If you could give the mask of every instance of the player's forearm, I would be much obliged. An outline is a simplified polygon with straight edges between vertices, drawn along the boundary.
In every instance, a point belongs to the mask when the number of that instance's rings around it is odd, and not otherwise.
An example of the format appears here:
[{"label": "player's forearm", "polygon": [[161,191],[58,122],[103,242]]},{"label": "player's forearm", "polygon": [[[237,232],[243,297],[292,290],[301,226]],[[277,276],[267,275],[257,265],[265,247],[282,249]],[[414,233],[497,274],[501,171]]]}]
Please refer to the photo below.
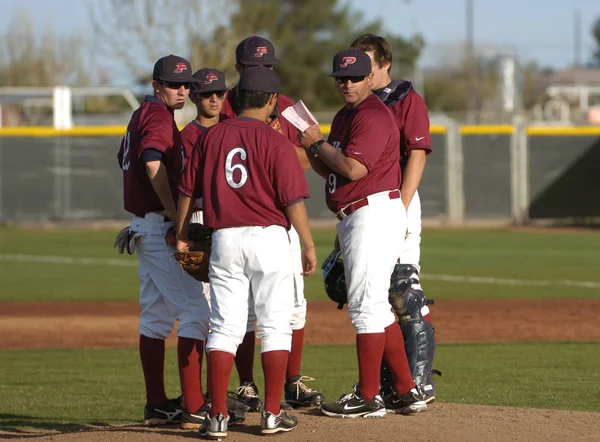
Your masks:
[{"label": "player's forearm", "polygon": [[296,150],[298,157],[301,166],[303,171],[305,172],[311,167],[311,163],[309,160],[305,150],[303,147],[294,146]]},{"label": "player's forearm", "polygon": [[311,166],[316,173],[323,178],[327,179],[332,170],[328,167],[317,157],[311,154],[307,155],[307,157],[310,162]]},{"label": "player's forearm", "polygon": [[146,168],[147,174],[153,188],[160,200],[167,216],[175,223],[177,214],[175,203],[172,194],[165,165],[160,161],[150,161],[146,163]]},{"label": "player's forearm", "polygon": [[401,197],[404,205],[407,209],[419,186],[424,170],[426,162],[426,152],[423,150],[415,150],[410,153],[402,178],[401,191]]},{"label": "player's forearm", "polygon": [[320,153],[317,155],[323,162],[327,166],[335,172],[353,181],[363,178],[367,173],[368,171],[365,166],[358,161],[343,154],[341,150],[335,148],[326,142],[321,145]]},{"label": "player's forearm", "polygon": [[304,201],[301,201],[285,208],[285,212],[291,224],[298,233],[303,248],[307,248],[314,247],[314,244],[308,223],[308,219],[306,207]]},{"label": "player's forearm", "polygon": [[184,194],[180,194],[178,201],[177,219],[176,240],[188,240],[188,229],[189,223],[194,206],[192,198]]}]

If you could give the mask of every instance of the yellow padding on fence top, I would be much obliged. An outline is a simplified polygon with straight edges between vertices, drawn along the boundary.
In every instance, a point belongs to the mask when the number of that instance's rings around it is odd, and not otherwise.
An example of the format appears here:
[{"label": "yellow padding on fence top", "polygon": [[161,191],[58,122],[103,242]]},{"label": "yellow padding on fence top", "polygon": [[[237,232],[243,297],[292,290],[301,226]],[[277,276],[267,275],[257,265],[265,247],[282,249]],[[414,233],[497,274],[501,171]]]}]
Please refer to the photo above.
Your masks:
[{"label": "yellow padding on fence top", "polygon": [[513,134],[514,130],[514,126],[510,125],[469,125],[465,126],[461,126],[460,131],[461,135],[485,135],[508,134]]},{"label": "yellow padding on fence top", "polygon": [[0,128],[0,136],[9,137],[46,137],[69,136],[124,136],[127,127],[122,125],[115,125],[113,126],[84,126],[76,127],[66,130],[57,130],[52,127],[8,127]]},{"label": "yellow padding on fence top", "polygon": [[[41,127],[6,127],[0,128],[0,137],[45,137],[68,136],[116,136],[120,137],[124,135],[126,131],[126,126],[122,125],[114,125],[110,126],[81,126],[66,130],[57,130],[52,127],[47,126]],[[528,136],[600,136],[600,126],[583,126],[581,127],[529,127],[525,130]],[[514,127],[510,125],[469,125],[460,127],[460,135],[481,135],[510,134],[514,133]],[[432,125],[430,129],[430,134],[445,134],[447,130],[446,126],[436,125]],[[330,124],[320,124],[320,128],[323,134],[329,134],[330,130]]]},{"label": "yellow padding on fence top", "polygon": [[583,127],[528,127],[526,130],[527,135],[532,136],[600,136],[600,126],[585,126]]}]

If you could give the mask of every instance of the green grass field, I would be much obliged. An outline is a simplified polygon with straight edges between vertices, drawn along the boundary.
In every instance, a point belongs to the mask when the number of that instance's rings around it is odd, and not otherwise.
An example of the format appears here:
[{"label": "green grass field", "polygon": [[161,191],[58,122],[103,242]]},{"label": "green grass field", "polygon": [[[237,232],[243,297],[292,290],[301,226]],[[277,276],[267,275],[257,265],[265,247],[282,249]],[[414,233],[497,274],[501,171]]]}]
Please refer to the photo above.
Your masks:
[{"label": "green grass field", "polygon": [[[144,400],[143,384],[137,351],[133,349],[105,350],[17,350],[0,352],[0,427],[56,427],[61,425],[116,424],[140,422]],[[600,345],[593,343],[525,343],[521,344],[465,345],[439,345],[436,364],[444,370],[443,376],[436,379],[437,397],[444,402],[577,410],[600,411],[600,398],[597,387],[600,383]],[[331,399],[336,399],[340,394],[348,391],[356,380],[356,365],[354,346],[310,346],[305,349],[304,371],[318,378],[317,386]],[[175,350],[167,350],[167,390],[175,397],[178,393],[178,385]],[[258,364],[255,371],[259,388],[263,387],[261,370]],[[234,373],[230,386],[233,390],[237,381]]]},{"label": "green grass field", "polygon": [[[508,230],[430,229],[425,232],[422,246],[423,284],[429,297],[437,299],[600,298],[600,235],[593,233],[558,234]],[[51,349],[47,350],[2,350],[0,357],[0,427],[35,427],[70,428],[86,424],[140,422],[144,399],[142,374],[136,349],[91,350]],[[438,400],[446,402],[596,411],[600,413],[600,343],[541,343],[438,345],[435,366],[445,373],[436,382]],[[137,301],[138,286],[135,256],[119,255],[111,246],[117,231],[26,231],[2,227],[0,233],[0,301],[97,300]],[[306,346],[302,371],[318,379],[316,386],[332,400],[350,389],[357,375],[354,346]],[[332,229],[314,230],[320,262],[331,252],[334,233]],[[172,396],[179,395],[175,351],[168,349],[167,389]],[[306,279],[306,294],[309,299],[326,299],[320,274]],[[257,381],[262,390],[261,369],[256,366]],[[238,381],[233,374],[231,388]],[[84,259],[75,264],[70,258]],[[460,278],[449,281],[447,276]]]},{"label": "green grass field", "polygon": [[[595,233],[556,234],[525,231],[454,229],[431,229],[425,231],[422,247],[423,284],[429,297],[437,299],[560,298],[566,297],[591,298],[600,297],[600,235]],[[111,246],[117,231],[26,231],[10,228],[0,228],[0,279],[3,289],[0,293],[0,301],[81,300],[137,300],[138,285],[135,256],[119,255]],[[331,252],[335,233],[333,229],[317,229],[313,231],[320,262]],[[326,299],[320,274],[306,278],[306,295],[308,299]],[[56,260],[72,257],[77,259],[88,258],[93,260],[67,265],[63,262],[31,262],[40,255]],[[455,281],[439,280],[446,275],[467,278],[493,278],[502,280],[497,282]],[[564,286],[564,281],[583,281],[592,283],[591,287]],[[14,255],[20,255],[21,261],[15,262]],[[30,278],[34,267],[36,278]],[[501,282],[508,279],[514,282],[509,284]]]}]

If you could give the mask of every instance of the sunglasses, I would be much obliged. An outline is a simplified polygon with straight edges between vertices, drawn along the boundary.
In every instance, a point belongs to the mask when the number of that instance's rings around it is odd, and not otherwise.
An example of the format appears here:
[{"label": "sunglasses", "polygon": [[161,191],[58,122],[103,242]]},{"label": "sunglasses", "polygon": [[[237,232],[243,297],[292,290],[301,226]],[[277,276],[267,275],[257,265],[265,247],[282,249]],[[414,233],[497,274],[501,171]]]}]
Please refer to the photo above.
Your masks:
[{"label": "sunglasses", "polygon": [[266,65],[268,64],[262,65],[245,65],[241,64],[239,65],[243,68],[250,67],[261,66],[268,69],[273,69],[273,65]]},{"label": "sunglasses", "polygon": [[338,83],[343,84],[347,83],[349,81],[352,83],[358,83],[363,82],[366,76],[354,76],[352,77],[335,77],[335,81]]},{"label": "sunglasses", "polygon": [[181,88],[182,86],[186,89],[190,89],[191,87],[191,83],[189,82],[182,82],[184,83],[179,82],[175,82],[159,81],[159,83],[165,86],[170,89],[174,89],[177,90]]},{"label": "sunglasses", "polygon": [[198,93],[199,96],[204,99],[208,99],[212,97],[213,94],[217,96],[219,98],[223,98],[226,93],[226,91],[207,91],[209,92],[204,92]]}]

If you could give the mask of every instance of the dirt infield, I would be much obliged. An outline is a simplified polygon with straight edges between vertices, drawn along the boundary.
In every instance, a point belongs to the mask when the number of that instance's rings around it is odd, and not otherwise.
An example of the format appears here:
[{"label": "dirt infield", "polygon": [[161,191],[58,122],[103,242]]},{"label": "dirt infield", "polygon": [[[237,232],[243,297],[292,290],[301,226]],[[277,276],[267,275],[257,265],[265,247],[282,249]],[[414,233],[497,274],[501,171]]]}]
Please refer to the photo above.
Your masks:
[{"label": "dirt infield", "polygon": [[[502,342],[554,340],[600,341],[600,329],[597,325],[597,320],[600,315],[600,300],[545,300],[495,301],[438,301],[433,308],[433,321],[436,328],[436,338],[438,343],[461,342]],[[37,303],[0,303],[0,349],[31,348],[90,348],[133,347],[138,343],[138,317],[140,309],[138,303],[114,302],[41,302]],[[314,302],[310,302],[305,340],[307,344],[351,344],[355,342],[354,333],[346,311],[337,310],[332,302]],[[174,333],[167,343],[175,344]],[[22,327],[22,323],[28,323],[27,328]]]},{"label": "dirt infield", "polygon": [[[295,432],[277,436],[278,441],[354,440],[367,441],[385,441],[400,440],[396,435],[401,434],[403,440],[446,441],[595,441],[600,440],[600,427],[594,424],[600,417],[600,413],[592,413],[437,403],[426,413],[409,417],[389,415],[384,419],[370,420],[337,420],[322,416],[317,410],[293,412],[300,417],[301,425]],[[600,300],[495,301],[437,301],[432,314],[438,342],[506,342],[552,340],[600,341],[600,327],[596,326],[600,313]],[[138,340],[137,332],[139,308],[138,303],[106,302],[61,302],[57,303],[0,303],[0,349],[33,348],[87,348],[136,347]],[[137,426],[96,427],[92,426],[67,426],[59,430],[37,429],[0,430],[0,439],[19,438],[62,442],[75,440],[98,441],[155,441],[187,438],[198,439],[196,434],[173,428],[149,429]],[[337,310],[331,302],[310,302],[306,336],[306,344],[354,343],[354,334],[346,312]],[[231,427],[227,441],[265,440],[259,436],[258,416],[254,413],[243,426]],[[173,346],[176,340],[172,336],[167,342]]]}]

